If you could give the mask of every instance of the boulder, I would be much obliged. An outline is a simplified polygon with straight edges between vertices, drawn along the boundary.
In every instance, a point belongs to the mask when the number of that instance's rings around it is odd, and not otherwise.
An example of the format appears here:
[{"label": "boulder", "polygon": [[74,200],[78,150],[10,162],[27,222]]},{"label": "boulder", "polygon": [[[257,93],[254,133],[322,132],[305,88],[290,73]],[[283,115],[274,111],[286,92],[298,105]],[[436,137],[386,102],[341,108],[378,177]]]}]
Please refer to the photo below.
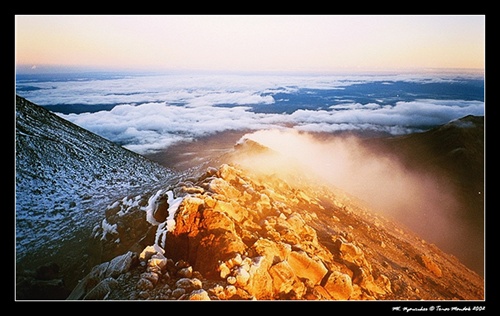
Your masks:
[{"label": "boulder", "polygon": [[316,261],[311,258],[303,251],[291,251],[288,258],[288,262],[290,266],[296,275],[300,278],[304,278],[309,280],[313,285],[319,284],[328,271],[324,264],[320,261]]}]

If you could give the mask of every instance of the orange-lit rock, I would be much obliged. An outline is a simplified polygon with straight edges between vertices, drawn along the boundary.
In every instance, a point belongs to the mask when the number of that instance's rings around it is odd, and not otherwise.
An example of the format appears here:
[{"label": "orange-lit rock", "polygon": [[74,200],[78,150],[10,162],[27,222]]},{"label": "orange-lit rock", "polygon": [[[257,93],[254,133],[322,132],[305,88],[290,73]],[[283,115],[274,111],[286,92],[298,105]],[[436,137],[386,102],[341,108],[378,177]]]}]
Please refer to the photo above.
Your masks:
[{"label": "orange-lit rock", "polygon": [[329,276],[326,283],[324,287],[332,298],[336,300],[348,300],[351,296],[353,292],[353,286],[352,281],[349,275],[342,273],[338,271],[333,271]]},{"label": "orange-lit rock", "polygon": [[[106,299],[231,300],[420,300],[481,299],[484,294],[483,279],[461,264],[456,258],[441,251],[435,246],[424,242],[409,231],[357,204],[343,192],[319,186],[311,182],[297,182],[253,173],[224,163],[219,169],[211,168],[181,183],[182,189],[165,188],[165,192],[173,191],[183,198],[172,217],[174,221],[164,240],[154,239],[154,244],[143,247],[137,255],[143,263],[113,274],[116,282],[106,295]],[[98,280],[78,289],[72,297],[81,299],[98,284]],[[120,238],[119,234],[101,242],[106,244],[115,242]],[[160,224],[156,227],[157,233],[166,227]]]},{"label": "orange-lit rock", "polygon": [[328,271],[327,269],[321,261],[317,261],[309,257],[306,253],[302,251],[298,252],[296,251],[292,251],[289,256],[287,261],[292,269],[298,277],[307,279],[311,281],[314,285],[319,284]]}]

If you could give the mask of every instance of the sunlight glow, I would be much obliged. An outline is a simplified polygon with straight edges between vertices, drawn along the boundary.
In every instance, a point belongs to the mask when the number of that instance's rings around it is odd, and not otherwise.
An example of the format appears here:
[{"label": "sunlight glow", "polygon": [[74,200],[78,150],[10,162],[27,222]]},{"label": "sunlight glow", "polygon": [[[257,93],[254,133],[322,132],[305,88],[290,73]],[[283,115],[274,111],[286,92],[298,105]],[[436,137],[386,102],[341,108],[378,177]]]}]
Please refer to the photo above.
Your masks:
[{"label": "sunlight glow", "polygon": [[485,16],[475,15],[470,16],[436,15],[427,16],[331,15],[191,15],[46,15],[16,15],[16,67],[37,68],[40,72],[45,66],[156,70],[174,69],[181,70],[266,71],[329,71],[367,69],[372,70],[410,68],[484,68]]}]

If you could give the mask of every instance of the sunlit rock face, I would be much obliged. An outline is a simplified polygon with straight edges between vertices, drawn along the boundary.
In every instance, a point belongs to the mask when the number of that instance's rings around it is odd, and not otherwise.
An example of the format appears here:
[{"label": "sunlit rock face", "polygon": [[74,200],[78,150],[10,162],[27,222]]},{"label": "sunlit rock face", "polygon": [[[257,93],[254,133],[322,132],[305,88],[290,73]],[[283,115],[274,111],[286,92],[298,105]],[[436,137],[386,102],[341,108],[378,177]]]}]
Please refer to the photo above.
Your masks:
[{"label": "sunlit rock face", "polygon": [[[68,299],[149,300],[479,300],[484,298],[484,280],[456,259],[403,228],[363,207],[354,199],[337,190],[323,187],[304,179],[296,169],[285,179],[275,174],[257,173],[236,164],[223,164],[218,168],[209,168],[200,173],[150,195],[127,197],[113,204],[106,213],[106,225],[96,226],[93,236],[103,249],[101,260],[108,260],[120,268],[108,274],[109,264],[101,264],[83,280]],[[130,233],[137,228],[141,233]]]}]

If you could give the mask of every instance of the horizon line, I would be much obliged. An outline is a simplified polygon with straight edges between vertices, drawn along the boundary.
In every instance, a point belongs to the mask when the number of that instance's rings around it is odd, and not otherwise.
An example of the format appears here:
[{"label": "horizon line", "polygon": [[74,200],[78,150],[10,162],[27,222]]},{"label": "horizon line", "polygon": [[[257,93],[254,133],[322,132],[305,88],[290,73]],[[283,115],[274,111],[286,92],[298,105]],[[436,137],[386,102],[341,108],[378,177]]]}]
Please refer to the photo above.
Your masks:
[{"label": "horizon line", "polygon": [[253,70],[249,69],[238,69],[180,68],[125,67],[111,67],[95,66],[73,65],[39,65],[19,64],[14,67],[15,74],[25,75],[48,74],[93,73],[137,73],[166,74],[171,73],[200,74],[319,74],[338,74],[353,73],[357,74],[364,73],[458,73],[466,73],[485,74],[485,68],[437,67],[388,67],[384,68],[372,67],[347,67],[332,69],[257,69]]}]

